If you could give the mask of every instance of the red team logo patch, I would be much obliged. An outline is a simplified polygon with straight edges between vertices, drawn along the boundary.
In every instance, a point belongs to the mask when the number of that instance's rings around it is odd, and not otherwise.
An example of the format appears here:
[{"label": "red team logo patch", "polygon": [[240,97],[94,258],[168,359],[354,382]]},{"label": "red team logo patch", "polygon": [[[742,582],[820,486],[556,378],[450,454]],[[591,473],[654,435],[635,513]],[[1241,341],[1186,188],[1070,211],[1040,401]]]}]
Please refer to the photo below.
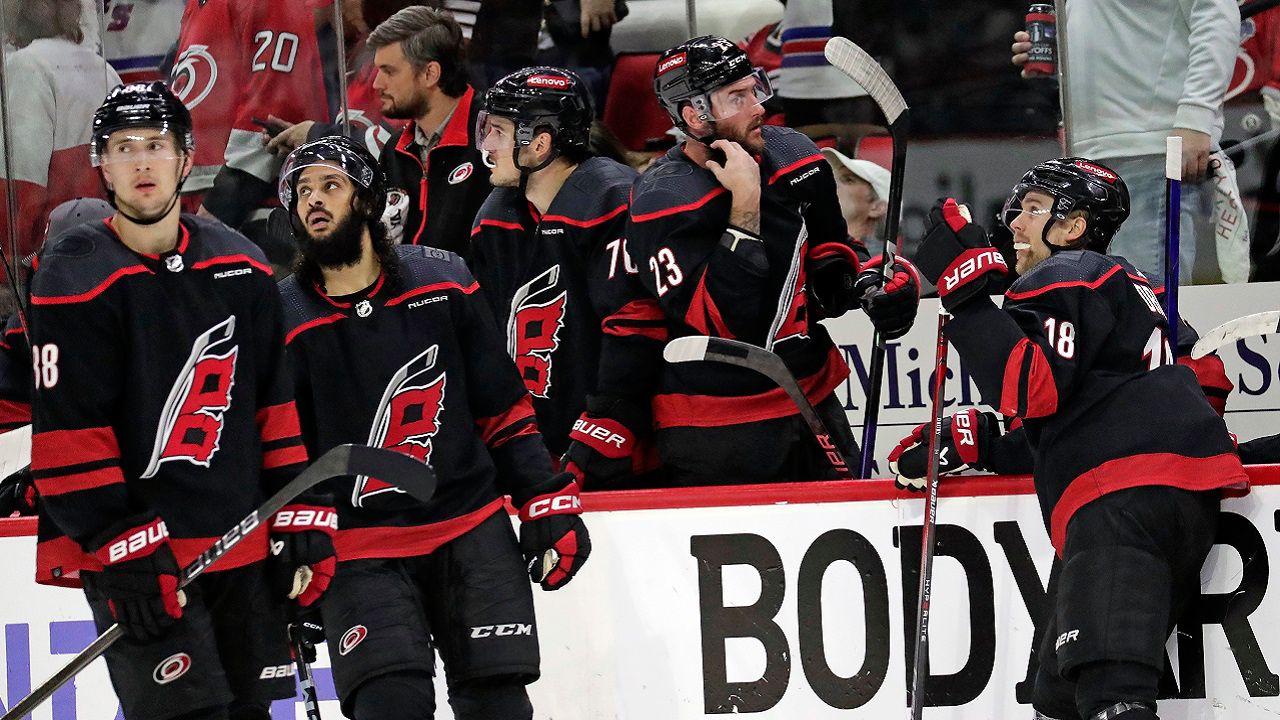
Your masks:
[{"label": "red team logo patch", "polygon": [[362,625],[356,625],[347,630],[340,639],[339,648],[339,654],[343,656],[347,654],[362,642],[368,634],[367,628]]},{"label": "red team logo patch", "polygon": [[[447,377],[442,371],[429,381],[425,377],[435,366],[439,345],[433,345],[397,370],[386,387],[375,414],[368,442],[370,446],[395,450],[425,462],[429,461],[432,450],[432,439],[439,430]],[[358,476],[352,498],[353,504],[360,508],[369,497],[390,492],[402,493],[403,491],[383,481],[365,476]]]},{"label": "red team logo patch", "polygon": [[548,398],[552,381],[552,356],[559,345],[558,335],[564,324],[567,291],[561,289],[557,295],[560,267],[558,263],[517,290],[513,298],[508,323],[508,351],[514,360],[527,389],[534,397]]},{"label": "red team logo patch", "polygon": [[177,653],[162,660],[153,671],[153,681],[161,685],[167,684],[183,676],[190,669],[192,662],[190,656],[185,653]]},{"label": "red team logo patch", "polygon": [[474,168],[473,163],[467,162],[452,170],[447,179],[449,184],[458,184],[466,180],[472,175]]},{"label": "red team logo patch", "polygon": [[196,338],[187,361],[171,389],[162,413],[150,461],[141,478],[153,477],[164,462],[183,460],[208,468],[217,451],[224,424],[224,413],[230,408],[238,346],[231,344],[235,327],[235,317],[231,316]]}]

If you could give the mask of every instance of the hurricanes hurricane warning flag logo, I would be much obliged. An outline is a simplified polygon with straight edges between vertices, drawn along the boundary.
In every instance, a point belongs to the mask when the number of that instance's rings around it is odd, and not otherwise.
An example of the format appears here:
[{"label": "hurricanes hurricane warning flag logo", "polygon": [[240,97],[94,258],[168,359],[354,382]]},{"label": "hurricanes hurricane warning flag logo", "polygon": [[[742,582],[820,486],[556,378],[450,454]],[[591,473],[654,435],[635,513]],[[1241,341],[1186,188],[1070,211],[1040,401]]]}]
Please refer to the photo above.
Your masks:
[{"label": "hurricanes hurricane warning flag logo", "polygon": [[548,398],[552,379],[552,355],[559,345],[559,333],[564,324],[566,296],[566,290],[557,291],[560,268],[557,264],[518,289],[514,295],[507,327],[508,337],[508,352],[514,360],[528,391],[535,397]]},{"label": "hurricanes hurricane warning flag logo", "polygon": [[[438,345],[433,345],[397,370],[386,387],[375,414],[367,445],[398,451],[424,462],[429,461],[432,450],[432,438],[438,433],[447,377],[442,369],[433,379],[426,379],[436,364]],[[403,493],[400,489],[378,479],[358,475],[352,497],[352,504],[360,508],[369,497],[390,492]]]},{"label": "hurricanes hurricane warning flag logo", "polygon": [[162,412],[149,464],[140,477],[147,478],[154,476],[163,462],[183,460],[208,468],[212,458],[217,451],[224,426],[224,415],[230,406],[239,345],[231,344],[235,327],[235,316],[230,316],[196,338],[187,361],[171,389]]}]

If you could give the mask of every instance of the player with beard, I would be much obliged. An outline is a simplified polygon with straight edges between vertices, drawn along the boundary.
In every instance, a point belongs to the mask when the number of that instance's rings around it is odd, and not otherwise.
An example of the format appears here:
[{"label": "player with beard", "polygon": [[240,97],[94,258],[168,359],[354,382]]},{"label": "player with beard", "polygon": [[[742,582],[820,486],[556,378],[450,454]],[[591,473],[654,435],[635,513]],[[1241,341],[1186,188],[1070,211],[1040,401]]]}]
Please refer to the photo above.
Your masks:
[{"label": "player with beard", "polygon": [[126,636],[104,653],[113,685],[129,720],[184,718],[269,718],[269,701],[294,695],[285,625],[285,594],[306,606],[319,598],[334,570],[334,511],[317,496],[296,500],[271,519],[270,533],[254,533],[179,592],[178,572],[297,475],[306,460],[285,355],[280,296],[264,257],[252,243],[220,223],[179,212],[178,192],[193,163],[192,121],[187,108],[161,83],[121,85],[110,92],[94,116],[90,150],[115,215],[65,232],[42,250],[31,293],[30,327],[34,378],[32,474],[41,500],[37,581],[71,587],[81,581],[99,633],[118,622]]},{"label": "player with beard", "polygon": [[436,247],[467,257],[471,223],[489,191],[489,170],[483,163],[474,138],[475,120],[481,105],[467,81],[468,71],[461,27],[449,13],[417,4],[399,11],[373,29],[366,44],[374,50],[377,70],[372,86],[380,94],[382,114],[387,118],[412,120],[396,140],[384,146],[380,159],[389,189],[387,216],[389,232],[395,242]]},{"label": "player with beard", "polygon": [[[434,710],[434,647],[443,658],[453,715],[461,720],[532,718],[532,709],[524,686],[539,677],[539,653],[530,580],[551,591],[564,586],[587,559],[591,548],[573,475],[552,472],[549,455],[538,431],[531,402],[477,282],[459,257],[440,249],[392,244],[380,222],[385,197],[382,173],[363,146],[341,135],[301,145],[284,163],[279,186],[280,204],[289,209],[302,242],[298,271],[282,283],[302,431],[307,447],[318,454],[341,443],[365,443],[410,454],[433,466],[440,482],[433,500],[425,505],[374,478],[357,477],[336,484],[339,495],[338,570],[321,610],[343,714],[358,720],[430,719]],[[508,493],[522,520],[518,543],[503,505]]]},{"label": "player with beard", "polygon": [[[1015,187],[1004,213],[1017,250],[1018,277],[998,308],[987,292],[1008,269],[982,228],[969,221],[953,199],[941,203],[931,211],[932,222],[916,256],[923,274],[938,286],[942,304],[953,316],[945,328],[986,402],[1007,417],[1021,420],[1033,459],[1036,492],[1061,569],[1048,589],[1055,608],[1043,632],[1033,703],[1039,718],[1098,720],[1154,720],[1167,636],[1200,588],[1200,569],[1215,539],[1221,490],[1248,482],[1223,421],[1207,401],[1194,372],[1173,362],[1163,310],[1146,278],[1124,259],[1103,254],[1129,211],[1129,195],[1123,180],[1113,170],[1080,157],[1049,160],[1030,169]],[[984,464],[982,439],[990,434],[991,419],[970,410],[951,419],[948,441],[961,457]]]},{"label": "player with beard", "polygon": [[495,188],[479,212],[472,233],[472,265],[498,320],[505,330],[507,346],[529,390],[547,445],[558,457],[567,452],[565,466],[591,489],[632,481],[653,465],[649,400],[667,331],[660,308],[639,286],[638,270],[626,252],[624,233],[630,190],[637,172],[619,162],[591,156],[588,147],[593,111],[590,94],[578,75],[559,67],[532,67],[505,76],[486,92],[478,133]]},{"label": "player with beard", "polygon": [[[832,170],[812,141],[792,129],[762,125],[763,104],[772,94],[768,79],[732,41],[704,35],[662,53],[655,70],[654,85],[658,99],[688,139],[653,164],[635,185],[627,230],[628,245],[646,289],[659,302],[673,336],[706,335],[733,338],[759,345],[780,355],[830,429],[846,457],[857,457],[856,443],[834,389],[848,377],[849,367],[818,320],[861,307],[887,339],[899,338],[913,323],[920,290],[914,269],[904,259],[894,257],[886,280],[878,257],[869,261],[861,244],[848,236],[837,198]],[[653,407],[660,457],[681,485],[821,479],[832,471],[826,456],[818,451],[793,402],[768,380],[748,369],[696,363],[665,366]]]}]

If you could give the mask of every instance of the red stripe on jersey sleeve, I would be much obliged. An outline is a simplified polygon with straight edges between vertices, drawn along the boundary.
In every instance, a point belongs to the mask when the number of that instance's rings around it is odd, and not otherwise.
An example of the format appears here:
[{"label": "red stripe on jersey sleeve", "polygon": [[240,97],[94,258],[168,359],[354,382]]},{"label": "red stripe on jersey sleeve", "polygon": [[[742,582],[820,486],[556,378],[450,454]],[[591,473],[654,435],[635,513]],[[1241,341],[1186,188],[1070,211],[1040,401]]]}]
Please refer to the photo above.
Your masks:
[{"label": "red stripe on jersey sleeve", "polygon": [[301,436],[300,425],[294,400],[286,403],[260,408],[256,414],[256,421],[259,431],[261,442],[266,443],[287,438],[296,438]]},{"label": "red stripe on jersey sleeve", "polygon": [[769,179],[767,184],[771,185],[785,175],[803,166],[817,162],[825,162],[822,153],[817,153],[798,160],[776,171]]},{"label": "red stripe on jersey sleeve", "polygon": [[[496,447],[513,437],[524,434],[530,434],[523,429],[510,435],[504,435],[505,430],[519,423],[534,419],[531,396],[526,393],[504,412],[496,416],[479,418],[475,421],[484,442],[487,446]],[[536,423],[532,421],[529,425],[533,433],[537,432]]]},{"label": "red stripe on jersey sleeve", "polygon": [[1120,265],[1116,265],[1097,279],[1092,281],[1067,281],[1049,284],[1042,287],[1035,288],[1022,292],[1006,291],[1006,298],[1012,300],[1021,300],[1040,295],[1052,290],[1070,287],[1080,287],[1090,289],[1097,289],[1113,275],[1123,269]]},{"label": "red stripe on jersey sleeve", "polygon": [[666,341],[670,334],[664,322],[665,317],[656,300],[651,298],[643,298],[629,302],[602,321],[603,334],[623,337],[632,336],[642,336],[657,340]]},{"label": "red stripe on jersey sleeve", "polygon": [[144,266],[137,265],[119,269],[98,285],[86,292],[74,295],[58,296],[45,296],[31,295],[30,302],[36,305],[75,304],[93,299],[109,288],[114,283],[124,277],[135,274],[152,272]]},{"label": "red stripe on jersey sleeve", "polygon": [[108,427],[71,430],[58,430],[36,433],[32,440],[32,470],[36,472],[49,469],[119,459],[120,453],[119,444],[112,428]]},{"label": "red stripe on jersey sleeve", "polygon": [[299,444],[277,449],[264,451],[262,458],[262,470],[271,470],[296,464],[306,463],[308,459],[305,445]]},{"label": "red stripe on jersey sleeve", "polygon": [[723,186],[710,191],[707,195],[693,202],[678,206],[664,209],[649,213],[632,214],[630,219],[634,222],[644,222],[667,216],[681,213],[701,207],[716,197],[728,191]]},{"label": "red stripe on jersey sleeve", "polygon": [[516,222],[512,222],[490,219],[482,219],[472,231],[472,235],[478,234],[483,227],[494,227],[502,229],[515,230],[519,231],[524,229],[520,223]]},{"label": "red stripe on jersey sleeve", "polygon": [[470,294],[479,289],[479,282],[473,281],[470,285],[465,287],[460,284],[452,282],[444,282],[426,285],[405,293],[389,300],[384,304],[387,306],[395,305],[417,296],[432,292],[454,290],[460,291],[464,294]]},{"label": "red stripe on jersey sleeve", "polygon": [[192,269],[202,269],[213,265],[242,263],[246,263],[257,269],[262,271],[269,276],[273,276],[274,272],[270,266],[244,254],[235,254],[237,255],[218,256],[193,263]]},{"label": "red stripe on jersey sleeve", "polygon": [[549,220],[561,222],[565,224],[577,227],[589,227],[600,224],[614,218],[628,209],[629,205],[624,204],[599,216],[587,219],[576,219],[561,215],[544,215],[541,221],[545,222]]},{"label": "red stripe on jersey sleeve", "polygon": [[732,339],[736,337],[728,329],[717,306],[706,288],[706,271],[704,270],[689,306],[685,321],[704,335],[710,335]]},{"label": "red stripe on jersey sleeve", "polygon": [[32,420],[31,407],[30,403],[7,400],[0,400],[0,429],[10,429],[14,427],[29,424]]},{"label": "red stripe on jersey sleeve", "polygon": [[286,345],[292,342],[298,335],[307,330],[344,319],[346,315],[342,313],[336,313],[331,315],[311,320],[292,329],[286,336]]},{"label": "red stripe on jersey sleeve", "polygon": [[45,477],[35,476],[34,485],[41,496],[48,497],[124,483],[124,477],[119,467],[114,465],[107,467],[70,474],[61,474]]},{"label": "red stripe on jersey sleeve", "polygon": [[[1024,338],[1015,347],[1005,367],[999,412],[1007,416],[1019,416],[1025,419],[1044,417],[1057,412],[1058,394],[1051,367],[1040,346]],[[1026,405],[1025,412],[1018,412],[1024,400]],[[1022,388],[1025,381],[1026,397],[1022,397]]]}]

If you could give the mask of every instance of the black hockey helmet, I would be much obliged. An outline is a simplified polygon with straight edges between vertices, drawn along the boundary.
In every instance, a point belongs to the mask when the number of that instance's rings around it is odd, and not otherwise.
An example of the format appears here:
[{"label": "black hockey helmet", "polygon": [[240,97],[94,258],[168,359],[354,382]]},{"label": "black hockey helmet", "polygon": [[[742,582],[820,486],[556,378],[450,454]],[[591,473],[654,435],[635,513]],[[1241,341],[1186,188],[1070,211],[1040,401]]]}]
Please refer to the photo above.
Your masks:
[{"label": "black hockey helmet", "polygon": [[762,103],[772,96],[772,87],[764,71],[753,67],[746,53],[731,41],[719,36],[700,36],[669,49],[660,56],[655,67],[654,80],[655,94],[677,128],[684,130],[688,128],[681,115],[681,107],[687,103],[700,113],[704,122],[716,119],[712,112],[710,95],[716,89],[751,76],[757,77],[757,100]]},{"label": "black hockey helmet", "polygon": [[502,117],[513,121],[516,126],[515,140],[518,145],[529,145],[539,129],[545,129],[551,133],[554,147],[560,151],[570,148],[587,149],[594,110],[590,93],[580,77],[572,71],[556,67],[537,66],[522,69],[507,75],[495,83],[485,94],[482,112],[477,117],[477,143],[482,143],[487,133],[487,121],[490,116]]},{"label": "black hockey helmet", "polygon": [[[1084,237],[1086,248],[1104,254],[1113,236],[1130,212],[1130,196],[1123,179],[1115,172],[1099,163],[1080,157],[1069,157],[1049,160],[1038,164],[1027,171],[1015,186],[1002,214],[1006,227],[1021,211],[1019,204],[1027,193],[1034,190],[1045,193],[1053,198],[1053,205],[1050,211],[1053,220],[1066,220],[1072,211],[1080,211],[1085,215],[1087,226]],[[1045,226],[1046,236],[1051,223]]]},{"label": "black hockey helmet", "polygon": [[291,152],[282,165],[278,183],[278,198],[292,217],[296,216],[297,197],[295,190],[298,178],[304,168],[321,165],[336,168],[351,179],[356,188],[356,198],[363,198],[365,216],[372,221],[380,221],[386,202],[385,181],[383,171],[371,154],[361,143],[342,135],[332,135],[305,143]]},{"label": "black hockey helmet", "polygon": [[127,128],[156,128],[171,133],[182,150],[187,153],[193,152],[195,148],[192,119],[189,110],[169,89],[162,81],[122,84],[112,89],[95,112],[92,122],[90,150],[92,163],[95,167],[101,164],[106,142],[112,133]]}]

